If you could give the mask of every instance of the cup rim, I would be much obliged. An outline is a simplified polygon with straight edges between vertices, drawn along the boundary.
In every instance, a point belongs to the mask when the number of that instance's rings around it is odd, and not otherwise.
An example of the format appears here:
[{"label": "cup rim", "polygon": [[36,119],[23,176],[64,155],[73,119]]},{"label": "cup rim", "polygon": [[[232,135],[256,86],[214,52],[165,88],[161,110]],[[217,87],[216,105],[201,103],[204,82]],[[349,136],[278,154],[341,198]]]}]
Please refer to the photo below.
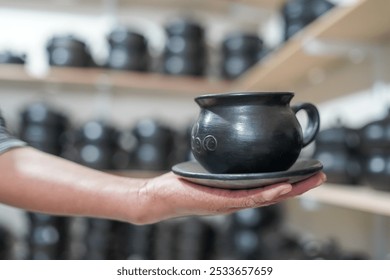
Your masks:
[{"label": "cup rim", "polygon": [[243,91],[241,92],[235,92],[219,93],[203,94],[195,98],[195,101],[208,98],[215,98],[220,99],[232,97],[236,97],[257,96],[268,96],[283,95],[287,95],[292,97],[295,95],[294,92],[284,91]]}]

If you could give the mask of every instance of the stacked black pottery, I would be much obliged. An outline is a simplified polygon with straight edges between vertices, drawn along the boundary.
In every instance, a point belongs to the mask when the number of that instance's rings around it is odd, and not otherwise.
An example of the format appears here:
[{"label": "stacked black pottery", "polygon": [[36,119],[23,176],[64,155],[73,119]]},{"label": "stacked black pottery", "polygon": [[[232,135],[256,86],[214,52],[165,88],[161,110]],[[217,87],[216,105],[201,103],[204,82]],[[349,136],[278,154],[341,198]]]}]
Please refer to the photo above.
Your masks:
[{"label": "stacked black pottery", "polygon": [[82,67],[95,66],[95,64],[90,53],[89,49],[85,43],[81,40],[71,35],[65,36],[55,36],[50,39],[47,43],[47,51],[48,55],[49,65],[61,67]]},{"label": "stacked black pottery", "polygon": [[296,33],[302,29],[307,25],[325,13],[329,10],[335,5],[330,2],[325,0],[288,0],[284,5],[281,12],[285,23],[284,35],[284,39],[287,40]]},{"label": "stacked black pottery", "polygon": [[169,23],[166,27],[167,41],[163,57],[163,64],[162,69],[164,73],[172,75],[183,75],[200,76],[204,74],[205,68],[207,61],[207,54],[204,36],[204,28],[195,22],[185,19],[179,19]]},{"label": "stacked black pottery", "polygon": [[270,256],[270,252],[267,251],[263,236],[268,230],[273,229],[279,225],[281,216],[280,208],[277,206],[266,206],[268,207],[245,209],[231,215],[231,228],[229,231],[229,237],[232,241],[227,243],[233,248],[230,248],[233,258],[240,259],[263,259]]},{"label": "stacked black pottery", "polygon": [[[31,104],[24,109],[21,114],[20,135],[21,139],[25,141],[31,146],[44,152],[59,156],[61,156],[64,149],[64,135],[68,128],[68,120],[66,116],[50,107],[49,105],[40,102]],[[27,213],[29,222],[29,234],[28,238],[29,250],[29,259],[61,259],[66,258],[67,251],[65,249],[68,245],[69,232],[68,229],[69,220],[65,217],[56,217],[48,215],[36,213]]]},{"label": "stacked black pottery", "polygon": [[0,64],[25,64],[26,59],[26,55],[25,54],[19,55],[13,53],[9,51],[5,51],[0,53]]},{"label": "stacked black pottery", "polygon": [[123,27],[119,27],[111,32],[108,36],[109,50],[109,55],[107,65],[108,68],[116,69],[121,70],[144,71],[148,70],[149,59],[147,41],[143,35],[133,31],[128,30]]},{"label": "stacked black pottery", "polygon": [[29,105],[21,112],[20,135],[21,139],[27,142],[31,146],[48,153],[56,155],[61,155],[64,147],[64,135],[68,128],[68,120],[66,116],[55,110],[45,103],[38,102]]},{"label": "stacked black pottery", "polygon": [[158,171],[170,169],[174,155],[175,133],[170,128],[156,120],[149,118],[138,120],[133,129],[133,133],[137,140],[137,144],[134,157],[134,167],[141,170],[153,170]]},{"label": "stacked black pottery", "polygon": [[362,127],[360,131],[361,143],[361,153],[364,169],[364,182],[375,189],[387,191],[390,191],[390,109],[389,113],[382,119],[371,122]]},{"label": "stacked black pottery", "polygon": [[12,258],[13,252],[12,253],[13,238],[9,230],[1,225],[0,226],[0,260],[7,260]]},{"label": "stacked black pottery", "polygon": [[246,71],[252,66],[260,60],[265,54],[265,52],[262,39],[257,36],[253,34],[239,33],[235,33],[229,35],[223,40],[221,50],[222,55],[221,62],[221,72],[222,76],[226,79],[234,79],[238,77]]},{"label": "stacked black pottery", "polygon": [[188,218],[177,224],[175,248],[176,255],[175,259],[184,260],[188,260],[190,259],[195,260],[214,259],[216,251],[215,244],[216,246],[217,231],[211,224],[206,221],[199,218]]},{"label": "stacked black pottery", "polygon": [[28,235],[29,252],[28,259],[42,260],[46,260],[67,259],[69,254],[70,238],[69,225],[70,219],[64,217],[60,217],[37,213],[28,213],[29,227],[29,237]]},{"label": "stacked black pottery", "polygon": [[331,183],[335,183],[351,185],[356,185],[361,181],[362,171],[361,159],[359,151],[360,147],[360,138],[358,130],[346,127],[339,123],[337,126],[320,131],[316,138],[315,145],[314,158],[322,162],[324,171],[327,175],[327,181]]},{"label": "stacked black pottery", "polygon": [[75,161],[81,164],[95,169],[104,170],[113,169],[113,163],[112,158],[118,149],[118,132],[114,127],[101,121],[88,121],[79,128],[75,133],[73,141],[77,151]]}]

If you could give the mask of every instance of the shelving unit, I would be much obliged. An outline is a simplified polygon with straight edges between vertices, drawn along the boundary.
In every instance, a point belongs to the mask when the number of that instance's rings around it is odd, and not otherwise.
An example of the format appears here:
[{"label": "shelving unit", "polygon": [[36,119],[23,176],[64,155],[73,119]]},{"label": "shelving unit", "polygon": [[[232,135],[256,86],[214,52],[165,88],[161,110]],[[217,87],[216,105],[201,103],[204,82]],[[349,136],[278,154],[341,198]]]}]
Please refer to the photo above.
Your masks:
[{"label": "shelving unit", "polygon": [[160,74],[110,70],[97,68],[90,68],[52,67],[45,77],[35,77],[28,74],[25,70],[23,66],[17,65],[0,65],[0,80],[5,81],[23,83],[39,83],[67,85],[97,87],[101,86],[110,87],[116,89],[128,89],[170,92],[173,94],[187,94],[190,96],[204,92],[204,93],[213,92],[217,93],[226,91],[230,88],[231,83],[226,81],[210,80],[202,78],[188,77],[179,77]]},{"label": "shelving unit", "polygon": [[[339,48],[344,48],[348,45],[351,50],[366,47],[369,45],[374,45],[389,40],[390,36],[390,19],[386,14],[390,7],[390,2],[385,0],[360,0],[356,4],[351,6],[337,7],[327,13],[318,19],[294,36],[278,49],[274,51],[267,57],[251,69],[234,84],[234,87],[250,90],[268,90],[272,91],[283,90],[294,90],[303,83],[307,82],[307,78],[310,71],[314,68],[321,69],[332,68],[336,68],[348,61],[347,54],[341,55],[338,53],[324,53],[320,55],[312,55],[308,53],[309,44],[321,42],[330,43],[330,47]],[[328,100],[326,96],[316,97],[314,92],[299,97],[303,100],[319,101],[322,102]],[[329,98],[335,98],[334,95]]]},{"label": "shelving unit", "polygon": [[[346,91],[338,91],[332,88],[332,94],[317,94],[315,90],[305,91],[303,84],[307,85],[308,76],[313,69],[328,70],[338,69],[348,62],[348,56],[330,52],[317,55],[308,54],[308,48],[319,42],[331,43],[334,48],[350,46],[359,50],[368,46],[390,41],[390,17],[387,16],[387,12],[390,8],[390,2],[385,0],[359,0],[355,5],[338,7],[335,8],[315,21],[271,53],[236,81],[230,82],[200,78],[176,77],[152,73],[139,73],[98,69],[52,68],[46,76],[41,78],[36,78],[24,73],[22,68],[4,65],[0,66],[0,80],[30,83],[56,83],[70,85],[94,86],[102,84],[115,88],[136,89],[159,91],[163,90],[179,93],[188,93],[193,94],[200,93],[250,90],[273,91],[297,91],[296,101],[324,102],[342,96]],[[362,83],[362,79],[355,79],[356,75],[351,78],[359,83],[359,86],[367,86],[370,68],[366,58],[362,67],[356,66],[359,77],[365,77],[365,83]],[[263,5],[274,8],[280,6],[283,1],[265,1],[243,0],[226,2]],[[362,21],[361,17],[367,19]]]},{"label": "shelving unit", "polygon": [[66,12],[81,12],[91,14],[101,13],[106,7],[119,7],[122,9],[135,8],[144,7],[142,8],[165,9],[170,9],[174,8],[180,10],[194,11],[210,13],[222,15],[230,13],[233,6],[241,5],[257,9],[261,9],[274,10],[280,7],[280,5],[286,0],[277,0],[273,1],[269,0],[218,0],[214,1],[202,0],[193,1],[189,0],[166,0],[162,1],[156,0],[97,0],[71,1],[73,0],[60,1],[52,0],[54,1],[36,0],[29,1],[17,0],[0,0],[0,6],[8,8],[16,8],[51,11]]}]

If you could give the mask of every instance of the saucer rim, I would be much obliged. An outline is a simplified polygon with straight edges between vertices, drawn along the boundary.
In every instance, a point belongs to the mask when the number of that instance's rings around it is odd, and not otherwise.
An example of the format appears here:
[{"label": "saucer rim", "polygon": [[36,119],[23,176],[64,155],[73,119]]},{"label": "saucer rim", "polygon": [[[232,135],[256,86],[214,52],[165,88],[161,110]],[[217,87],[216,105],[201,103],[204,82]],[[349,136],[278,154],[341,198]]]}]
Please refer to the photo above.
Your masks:
[{"label": "saucer rim", "polygon": [[[182,170],[178,169],[181,165],[192,163],[199,165],[201,164],[195,160],[188,161],[179,163],[173,166],[171,169],[173,173],[184,178],[191,178],[213,180],[246,180],[269,179],[302,176],[312,173],[314,174],[319,171],[323,169],[323,164],[319,160],[313,159],[300,159],[295,162],[290,168],[284,171],[269,172],[259,173],[235,173],[233,174],[211,173],[206,170],[202,173],[196,172],[186,172]],[[308,167],[299,169],[291,170],[295,166],[302,162],[309,162]]]}]

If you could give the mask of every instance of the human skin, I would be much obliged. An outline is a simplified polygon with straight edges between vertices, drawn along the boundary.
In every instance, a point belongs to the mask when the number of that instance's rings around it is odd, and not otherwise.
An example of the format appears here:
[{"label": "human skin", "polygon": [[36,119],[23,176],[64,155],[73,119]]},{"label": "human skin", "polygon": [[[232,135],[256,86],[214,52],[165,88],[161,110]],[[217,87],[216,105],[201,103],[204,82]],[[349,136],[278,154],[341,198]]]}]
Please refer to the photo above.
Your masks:
[{"label": "human skin", "polygon": [[2,173],[0,183],[0,203],[6,204],[31,211],[35,211],[55,215],[94,217],[123,221],[135,224],[149,224],[177,217],[197,215],[213,215],[228,214],[242,209],[266,206],[284,201],[302,194],[322,184],[326,179],[325,173],[320,172],[305,180],[292,185],[285,183],[276,184],[265,187],[245,190],[232,190],[212,188],[195,184],[182,179],[171,172],[152,178],[128,178],[92,169],[52,155],[47,154],[30,147],[22,147],[9,150],[0,156],[0,169]]}]

